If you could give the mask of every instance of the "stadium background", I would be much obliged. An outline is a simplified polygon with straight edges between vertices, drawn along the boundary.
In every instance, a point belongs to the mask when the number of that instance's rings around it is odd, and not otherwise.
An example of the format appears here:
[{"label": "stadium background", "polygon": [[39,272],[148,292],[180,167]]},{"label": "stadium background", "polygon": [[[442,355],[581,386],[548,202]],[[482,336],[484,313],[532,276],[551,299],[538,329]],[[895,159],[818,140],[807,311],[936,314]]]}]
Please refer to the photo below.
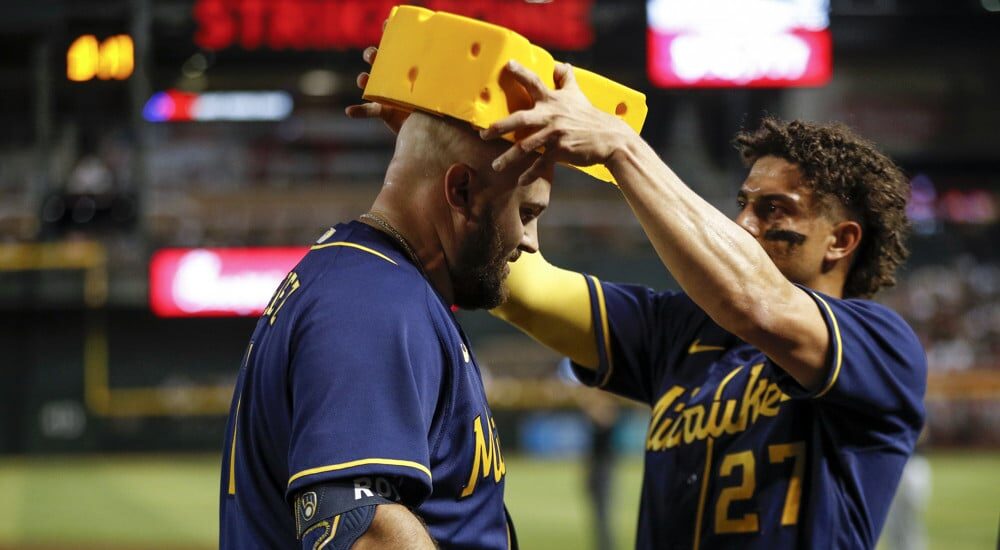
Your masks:
[{"label": "stadium background", "polygon": [[[351,0],[191,0],[73,1],[41,0],[0,5],[0,346],[4,358],[0,373],[0,548],[209,548],[215,546],[219,449],[237,363],[254,323],[254,317],[160,317],[150,307],[150,266],[156,252],[168,248],[306,246],[329,225],[361,214],[376,194],[393,140],[379,123],[346,120],[342,108],[358,99],[353,77],[363,68],[359,50],[375,41],[391,2]],[[1000,195],[1000,3],[995,0],[835,0],[816,2],[828,15],[833,58],[828,81],[804,87],[660,87],[649,63],[650,18],[645,2],[480,0],[421,2],[510,26],[564,59],[646,92],[649,112],[643,135],[694,189],[729,214],[744,171],[728,140],[765,114],[845,122],[882,146],[912,177],[913,254],[896,287],[879,298],[905,316],[923,340],[930,362],[928,427],[921,450],[932,466],[926,524],[932,548],[986,548],[996,544],[1000,503]],[[593,427],[578,407],[596,398],[560,375],[560,359],[483,313],[460,313],[485,368],[508,462],[509,502],[525,548],[587,547],[593,538],[582,460]],[[542,247],[553,262],[607,278],[675,288],[615,188],[560,168],[550,210],[541,220]],[[612,501],[616,537],[622,549],[632,544],[646,410],[624,405],[611,438],[618,453]],[[275,92],[273,120],[160,120],[199,93]],[[226,102],[234,97],[216,95],[216,106],[231,117],[267,115]],[[129,49],[111,38],[129,35],[135,63],[118,57]],[[82,68],[88,48],[98,53],[97,66]]]}]

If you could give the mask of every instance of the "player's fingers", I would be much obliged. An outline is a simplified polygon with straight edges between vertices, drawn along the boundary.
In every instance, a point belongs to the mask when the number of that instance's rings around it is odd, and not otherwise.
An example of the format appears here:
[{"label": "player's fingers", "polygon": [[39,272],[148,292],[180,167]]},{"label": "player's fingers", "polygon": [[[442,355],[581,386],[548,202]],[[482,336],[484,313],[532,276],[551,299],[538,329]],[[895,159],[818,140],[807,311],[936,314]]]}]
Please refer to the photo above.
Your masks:
[{"label": "player's fingers", "polygon": [[518,130],[541,125],[543,115],[533,109],[518,111],[500,120],[495,122],[485,129],[480,132],[480,136],[484,139],[494,139],[502,135]]},{"label": "player's fingers", "polygon": [[377,55],[377,48],[373,46],[370,46],[363,51],[363,60],[369,64],[373,64]]},{"label": "player's fingers", "polygon": [[559,63],[555,65],[554,76],[554,81],[557,89],[562,89],[576,84],[574,72],[572,66],[568,63]]},{"label": "player's fingers", "polygon": [[366,88],[369,78],[369,73],[363,72],[358,75],[356,79],[356,83],[359,88],[363,90]]},{"label": "player's fingers", "polygon": [[497,172],[502,172],[509,166],[518,162],[530,154],[530,152],[525,152],[519,144],[514,144],[492,162],[493,169]]},{"label": "player's fingers", "polygon": [[505,67],[527,91],[536,102],[544,98],[549,90],[548,88],[534,72],[514,60],[510,60]]},{"label": "player's fingers", "polygon": [[551,139],[557,135],[558,130],[551,128],[547,128],[534,133],[523,139],[518,143],[522,149],[526,152],[534,151],[548,144]]},{"label": "player's fingers", "polygon": [[554,157],[551,152],[547,152],[538,156],[527,170],[518,177],[518,186],[529,185],[545,175],[554,163]]},{"label": "player's fingers", "polygon": [[345,113],[349,118],[356,119],[361,119],[378,118],[382,116],[382,112],[383,106],[377,103],[371,102],[362,104],[346,106]]}]

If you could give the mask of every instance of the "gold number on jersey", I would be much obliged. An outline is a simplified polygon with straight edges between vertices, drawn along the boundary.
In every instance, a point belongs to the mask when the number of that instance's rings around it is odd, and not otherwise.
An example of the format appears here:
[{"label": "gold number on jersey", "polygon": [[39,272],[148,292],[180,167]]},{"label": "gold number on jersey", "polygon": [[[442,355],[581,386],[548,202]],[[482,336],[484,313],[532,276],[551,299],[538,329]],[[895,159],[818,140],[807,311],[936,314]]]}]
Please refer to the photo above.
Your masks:
[{"label": "gold number on jersey", "polygon": [[[715,509],[715,530],[716,534],[739,533],[751,533],[759,530],[758,513],[748,512],[737,518],[729,517],[729,509],[733,502],[753,499],[756,484],[755,459],[751,450],[729,454],[724,456],[719,468],[718,477],[722,478],[733,475],[736,468],[740,466],[741,480],[738,486],[724,488],[720,493]],[[779,464],[792,460],[792,471],[786,492],[781,519],[781,526],[797,525],[799,512],[806,451],[805,442],[768,445],[768,463]]]},{"label": "gold number on jersey", "polygon": [[768,451],[770,463],[775,464],[784,462],[791,457],[793,461],[792,473],[786,493],[781,522],[781,526],[795,525],[798,519],[801,490],[801,482],[804,474],[806,449],[805,443],[800,441],[791,443],[770,445]]},{"label": "gold number on jersey", "polygon": [[726,477],[732,474],[735,467],[741,467],[742,473],[742,481],[739,486],[725,488],[720,493],[715,512],[715,527],[716,533],[749,533],[758,531],[758,515],[754,513],[746,513],[742,517],[733,519],[728,516],[729,507],[732,501],[752,499],[755,488],[755,463],[752,451],[749,450],[726,455],[720,466],[719,477]]},{"label": "gold number on jersey", "polygon": [[286,302],[289,296],[300,287],[300,280],[295,272],[290,272],[278,290],[274,295],[270,303],[264,311],[263,316],[270,316],[269,324],[273,325],[276,318],[277,314]]}]

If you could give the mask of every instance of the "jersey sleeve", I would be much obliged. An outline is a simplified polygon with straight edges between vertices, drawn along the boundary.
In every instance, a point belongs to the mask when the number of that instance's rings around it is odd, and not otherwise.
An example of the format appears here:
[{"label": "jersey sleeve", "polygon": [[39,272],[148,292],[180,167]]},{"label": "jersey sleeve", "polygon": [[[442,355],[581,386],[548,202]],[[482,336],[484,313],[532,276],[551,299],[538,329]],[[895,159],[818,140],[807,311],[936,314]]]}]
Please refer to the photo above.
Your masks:
[{"label": "jersey sleeve", "polygon": [[670,358],[677,356],[673,352],[686,340],[686,336],[701,326],[699,321],[706,318],[683,293],[669,292],[657,292],[644,286],[603,282],[592,276],[587,276],[600,366],[595,370],[574,364],[574,372],[581,382],[642,402],[651,403],[654,397],[656,384],[670,364]]},{"label": "jersey sleeve", "polygon": [[392,479],[405,505],[416,506],[431,492],[429,440],[446,358],[425,305],[412,299],[390,300],[362,292],[340,293],[336,299],[320,300],[301,317],[291,340],[290,380],[292,411],[288,490],[289,498],[308,485],[336,480],[365,484],[376,477]]},{"label": "jersey sleeve", "polygon": [[877,445],[904,445],[900,450],[911,451],[923,424],[927,369],[925,354],[916,335],[903,319],[887,308],[872,301],[852,299],[842,300],[804,289],[815,301],[825,321],[829,332],[828,373],[823,383],[812,391],[806,390],[791,377],[780,370],[778,382],[784,392],[793,398],[817,400],[821,406],[837,412],[826,417],[843,433],[861,437],[880,433],[879,440],[868,442]]}]

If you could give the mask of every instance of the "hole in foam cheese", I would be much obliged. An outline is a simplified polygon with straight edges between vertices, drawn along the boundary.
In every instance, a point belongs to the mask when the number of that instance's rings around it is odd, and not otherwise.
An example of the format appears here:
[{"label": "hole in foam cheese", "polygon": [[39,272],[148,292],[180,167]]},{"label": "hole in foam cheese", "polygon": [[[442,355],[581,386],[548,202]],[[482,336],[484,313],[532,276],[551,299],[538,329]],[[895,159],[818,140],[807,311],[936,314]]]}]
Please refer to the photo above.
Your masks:
[{"label": "hole in foam cheese", "polygon": [[407,73],[407,79],[409,83],[409,89],[412,95],[419,71],[419,68],[416,66],[412,66]]}]

